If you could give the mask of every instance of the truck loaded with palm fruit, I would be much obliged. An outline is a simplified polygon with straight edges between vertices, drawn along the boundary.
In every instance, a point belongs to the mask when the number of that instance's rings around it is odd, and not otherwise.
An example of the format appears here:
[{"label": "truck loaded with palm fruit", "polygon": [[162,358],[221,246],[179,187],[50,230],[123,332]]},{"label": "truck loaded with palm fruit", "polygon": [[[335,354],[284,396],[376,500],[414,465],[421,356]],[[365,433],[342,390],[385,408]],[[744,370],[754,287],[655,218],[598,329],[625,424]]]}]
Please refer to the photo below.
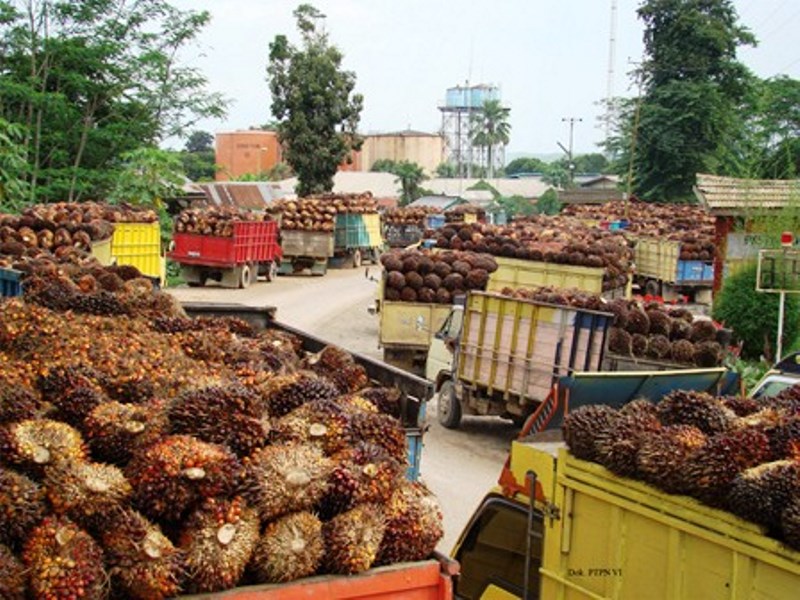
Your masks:
[{"label": "truck loaded with palm fruit", "polygon": [[575,395],[576,409],[563,408],[563,426],[528,437],[528,424],[513,445],[497,484],[482,501],[451,552],[462,568],[456,583],[456,597],[472,600],[573,598],[578,599],[673,599],[794,598],[800,585],[800,464],[797,451],[800,444],[800,384],[771,397],[717,397],[697,391],[675,390],[656,403],[612,393],[604,396],[612,405],[597,404]]},{"label": "truck loaded with palm fruit", "polygon": [[437,499],[415,478],[409,463],[409,428],[419,426],[430,384],[375,361],[368,361],[281,326],[262,311],[241,310],[237,318],[224,308],[183,307],[131,268],[102,267],[88,252],[73,252],[69,265],[52,256],[16,257],[9,262],[23,274],[22,295],[0,300],[0,517],[0,591],[4,597],[159,598],[230,591],[236,597],[283,597],[313,593],[328,597],[450,597],[455,564],[433,552],[443,530]]}]

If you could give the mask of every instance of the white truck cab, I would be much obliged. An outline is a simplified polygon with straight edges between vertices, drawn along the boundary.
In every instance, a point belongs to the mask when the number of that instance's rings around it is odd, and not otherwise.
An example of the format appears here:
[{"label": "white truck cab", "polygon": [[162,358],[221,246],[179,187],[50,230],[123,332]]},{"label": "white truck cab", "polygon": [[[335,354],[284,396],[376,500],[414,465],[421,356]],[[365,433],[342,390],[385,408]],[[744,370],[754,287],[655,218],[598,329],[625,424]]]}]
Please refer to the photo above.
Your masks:
[{"label": "white truck cab", "polygon": [[749,396],[755,399],[774,396],[786,389],[795,385],[800,384],[800,352],[796,352],[788,355],[767,372],[749,394]]}]

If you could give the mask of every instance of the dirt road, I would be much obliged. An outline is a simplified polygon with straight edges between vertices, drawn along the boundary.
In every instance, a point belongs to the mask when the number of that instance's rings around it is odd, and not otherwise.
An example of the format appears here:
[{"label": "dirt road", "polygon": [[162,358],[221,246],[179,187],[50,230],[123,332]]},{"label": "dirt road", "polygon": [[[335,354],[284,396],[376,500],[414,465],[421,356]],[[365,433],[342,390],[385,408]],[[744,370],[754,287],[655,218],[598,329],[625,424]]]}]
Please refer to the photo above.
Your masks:
[{"label": "dirt road", "polygon": [[[276,306],[279,320],[350,350],[375,358],[383,357],[377,346],[378,334],[378,318],[367,312],[367,307],[373,302],[380,273],[376,266],[353,270],[331,270],[323,277],[299,276],[280,277],[272,283],[258,282],[246,290],[225,289],[209,285],[203,288],[176,288],[168,290],[182,301],[214,301],[239,303],[251,306]],[[445,535],[439,546],[440,551],[448,552],[484,494],[496,481],[515,431],[510,422],[493,418],[465,417],[459,431],[443,429],[436,421],[436,399],[428,405],[428,430],[424,436],[424,449],[421,462],[421,478],[437,495],[443,507],[445,522]]]}]

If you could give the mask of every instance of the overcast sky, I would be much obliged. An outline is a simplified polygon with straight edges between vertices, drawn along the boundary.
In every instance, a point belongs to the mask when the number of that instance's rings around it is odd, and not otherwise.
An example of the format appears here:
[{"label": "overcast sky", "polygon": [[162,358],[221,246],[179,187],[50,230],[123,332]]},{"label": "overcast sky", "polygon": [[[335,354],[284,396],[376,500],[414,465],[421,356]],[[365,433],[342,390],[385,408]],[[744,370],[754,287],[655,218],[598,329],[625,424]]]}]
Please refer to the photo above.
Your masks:
[{"label": "overcast sky", "polygon": [[[443,103],[447,89],[464,83],[497,85],[503,103],[510,107],[511,139],[507,153],[559,153],[558,143],[569,144],[569,125],[563,118],[583,119],[574,125],[574,153],[596,152],[604,134],[599,103],[606,97],[609,85],[612,0],[497,0],[489,2],[442,0],[316,0],[311,3],[327,16],[326,25],[332,42],[344,53],[344,67],[357,73],[357,90],[366,97],[361,119],[361,133],[394,131],[408,128],[431,132],[440,131],[443,117],[437,107]],[[269,90],[265,78],[269,42],[278,34],[285,34],[294,42],[300,41],[292,13],[301,0],[173,0],[174,6],[210,11],[212,23],[203,31],[196,46],[184,52],[184,61],[197,67],[209,78],[211,88],[233,99],[227,119],[202,122],[199,127],[212,133],[246,128],[271,121]],[[759,39],[759,47],[741,49],[739,58],[762,78],[783,74],[800,79],[800,44],[796,43],[800,20],[800,0],[734,0],[740,19]],[[640,0],[618,0],[612,83],[613,95],[635,95],[629,72],[642,55],[642,25],[635,15]]]}]

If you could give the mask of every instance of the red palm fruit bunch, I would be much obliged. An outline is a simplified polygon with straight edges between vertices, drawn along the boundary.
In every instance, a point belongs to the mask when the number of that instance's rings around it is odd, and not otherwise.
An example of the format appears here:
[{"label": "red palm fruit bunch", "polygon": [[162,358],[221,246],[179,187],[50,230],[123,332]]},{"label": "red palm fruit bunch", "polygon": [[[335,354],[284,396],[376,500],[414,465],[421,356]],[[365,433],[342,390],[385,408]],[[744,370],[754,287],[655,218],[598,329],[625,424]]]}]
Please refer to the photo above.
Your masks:
[{"label": "red palm fruit bunch", "polygon": [[704,392],[677,390],[665,396],[658,404],[658,412],[661,422],[665,425],[693,425],[708,435],[713,435],[727,431],[732,425],[736,415],[711,395]]},{"label": "red palm fruit bunch", "polygon": [[395,489],[384,509],[386,517],[386,528],[376,562],[380,564],[422,560],[431,556],[443,534],[441,507],[436,498],[423,484],[412,482],[404,482]]},{"label": "red palm fruit bunch", "polygon": [[384,449],[390,457],[405,464],[407,460],[407,442],[404,428],[400,422],[392,416],[375,412],[361,412],[353,415],[351,421],[354,439],[374,444]]},{"label": "red palm fruit bunch", "polygon": [[661,424],[658,419],[655,406],[645,400],[636,400],[624,406],[618,413],[618,417],[614,419],[608,428],[598,432],[594,441],[599,463],[621,476],[633,476],[637,470],[637,456],[643,441],[662,428]]},{"label": "red palm fruit bunch", "polygon": [[0,543],[18,547],[32,528],[45,516],[47,509],[44,490],[39,484],[25,476],[10,469],[0,467]]},{"label": "red palm fruit bunch", "polygon": [[301,361],[301,368],[310,370],[326,378],[336,386],[340,394],[352,393],[368,386],[370,382],[364,367],[355,362],[351,354],[336,346],[327,346],[317,353],[309,355]]},{"label": "red palm fruit bunch", "polygon": [[291,581],[314,574],[319,568],[324,557],[325,547],[322,531],[322,523],[318,517],[307,511],[300,511],[283,516],[269,523],[262,534],[251,559],[250,569],[257,581],[263,583],[277,583]]},{"label": "red palm fruit bunch", "polygon": [[572,454],[579,458],[592,461],[599,461],[599,456],[595,442],[599,433],[607,431],[618,417],[617,411],[605,405],[588,405],[569,412],[564,419],[562,429],[564,439]]},{"label": "red palm fruit bunch", "polygon": [[181,529],[179,547],[185,553],[185,563],[189,579],[188,588],[194,592],[214,592],[234,587],[239,582],[259,539],[260,523],[257,511],[249,506],[241,496],[230,499],[209,498],[189,516]]},{"label": "red palm fruit bunch", "polygon": [[308,402],[293,410],[275,422],[273,428],[273,439],[277,442],[294,442],[311,443],[319,446],[326,455],[332,455],[351,445],[354,439],[350,421],[350,415],[334,400],[323,399]]},{"label": "red palm fruit bunch", "polygon": [[800,494],[800,463],[794,460],[780,460],[758,465],[743,471],[736,476],[731,484],[727,499],[727,507],[734,513],[745,519],[765,526],[774,533],[779,531],[782,514],[792,499]]},{"label": "red palm fruit bunch", "polygon": [[269,413],[273,417],[282,417],[303,404],[310,401],[336,398],[339,394],[338,388],[330,381],[310,371],[303,370],[292,374],[275,376],[266,382],[262,389],[265,395]]},{"label": "red palm fruit bunch", "polygon": [[699,428],[689,425],[668,425],[642,439],[638,450],[636,472],[647,482],[669,493],[684,493],[688,487],[685,475],[686,466],[694,454],[704,447],[707,442],[707,437]]},{"label": "red palm fruit bunch", "polygon": [[25,544],[23,552],[23,561],[26,567],[33,575],[30,579],[30,590],[35,597],[45,599],[70,598],[101,599],[107,596],[107,575],[103,566],[103,551],[90,535],[65,518],[51,516],[44,519],[30,534]]},{"label": "red palm fruit bunch", "polygon": [[237,476],[241,468],[234,454],[225,447],[207,443],[185,435],[168,436],[137,453],[126,467],[125,472],[133,490],[133,504],[146,515],[157,520],[177,521],[204,499],[230,493],[237,484]]},{"label": "red palm fruit bunch", "polygon": [[32,419],[0,427],[0,453],[6,462],[26,469],[37,475],[42,475],[44,466],[83,460],[88,456],[83,439],[78,431],[67,424],[47,419]]},{"label": "red palm fruit bunch", "polygon": [[382,507],[376,504],[361,504],[335,517],[323,525],[323,532],[325,543],[324,567],[331,573],[344,574],[354,574],[368,570],[374,563],[380,550],[386,528],[386,519]]},{"label": "red palm fruit bunch", "polygon": [[26,582],[27,578],[24,566],[20,560],[14,554],[10,548],[0,544],[0,598],[7,600],[24,600],[26,597]]},{"label": "red palm fruit bunch", "polygon": [[164,401],[155,400],[145,404],[125,404],[115,401],[105,402],[95,407],[83,421],[82,430],[93,456],[107,462],[125,466],[136,451],[149,445],[164,436],[169,430]]}]

